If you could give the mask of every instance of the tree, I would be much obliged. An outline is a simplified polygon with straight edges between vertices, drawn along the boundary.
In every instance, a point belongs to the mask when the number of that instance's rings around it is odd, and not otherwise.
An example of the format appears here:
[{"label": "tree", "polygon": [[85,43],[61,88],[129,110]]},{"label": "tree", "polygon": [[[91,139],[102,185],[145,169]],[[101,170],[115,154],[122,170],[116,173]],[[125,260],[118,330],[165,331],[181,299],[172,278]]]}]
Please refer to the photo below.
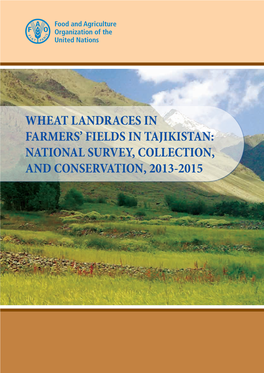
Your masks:
[{"label": "tree", "polygon": [[60,182],[2,182],[1,185],[1,198],[4,203],[4,208],[8,210],[13,209],[19,211],[19,210],[30,211],[53,210],[59,208],[60,188]]},{"label": "tree", "polygon": [[194,215],[198,215],[202,214],[206,212],[207,208],[207,207],[203,200],[187,201],[185,199],[179,200],[176,196],[172,195],[169,195],[165,196],[165,201],[172,212],[185,212]]},{"label": "tree", "polygon": [[63,209],[70,210],[75,210],[79,208],[84,202],[84,198],[81,192],[77,191],[76,189],[72,188],[66,193],[62,206]]},{"label": "tree", "polygon": [[123,193],[119,193],[117,202],[118,206],[134,207],[137,206],[137,199],[134,197],[130,197],[126,195]]}]

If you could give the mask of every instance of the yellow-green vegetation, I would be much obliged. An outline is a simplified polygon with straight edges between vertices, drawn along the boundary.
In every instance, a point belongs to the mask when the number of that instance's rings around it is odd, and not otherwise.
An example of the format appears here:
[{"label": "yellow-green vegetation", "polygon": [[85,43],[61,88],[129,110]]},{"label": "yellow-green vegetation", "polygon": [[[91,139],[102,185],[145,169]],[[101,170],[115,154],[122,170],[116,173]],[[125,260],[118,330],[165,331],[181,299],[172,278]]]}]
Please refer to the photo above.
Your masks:
[{"label": "yellow-green vegetation", "polygon": [[37,305],[148,305],[256,305],[263,304],[264,298],[264,283],[257,283],[225,280],[216,284],[206,283],[205,284],[193,283],[162,282],[156,281],[152,282],[124,277],[112,278],[107,276],[90,278],[74,275],[53,277],[45,275],[17,275],[7,274],[2,277],[2,287],[1,300],[2,304]]},{"label": "yellow-green vegetation", "polygon": [[[142,278],[135,278],[126,274],[120,275],[112,272],[98,275],[95,270],[68,272],[49,272],[35,264],[25,270],[21,267],[4,265],[2,273],[2,291],[1,300],[2,304],[141,304],[257,304],[263,304],[264,290],[264,231],[261,221],[245,221],[238,218],[197,216],[187,216],[183,214],[151,213],[140,218],[136,217],[137,209],[130,209],[128,214],[123,208],[97,212],[94,208],[96,204],[90,204],[90,210],[74,211],[63,211],[50,215],[43,213],[5,213],[2,223],[2,250],[8,253],[27,253],[37,260],[44,257],[57,261],[66,259],[75,263],[107,263],[111,266],[141,268],[145,274]],[[194,277],[182,271],[182,275],[154,278],[148,274],[151,268],[156,268],[161,272],[169,270],[193,271],[197,268],[204,268],[204,272]]]},{"label": "yellow-green vegetation", "polygon": [[181,226],[161,225],[133,224],[126,222],[104,223],[106,222],[94,223],[89,223],[81,224],[70,224],[65,234],[46,231],[42,232],[32,231],[23,231],[2,229],[3,241],[11,241],[13,237],[17,238],[21,243],[38,244],[40,243],[45,244],[64,245],[65,241],[70,247],[74,242],[75,247],[80,245],[84,249],[94,247],[99,249],[123,251],[134,251],[133,248],[138,247],[138,251],[146,251],[153,252],[154,250],[173,251],[186,251],[191,244],[196,245],[208,245],[217,247],[223,245],[235,246],[240,245],[247,246],[252,249],[263,249],[264,231],[262,230],[215,229]]},{"label": "yellow-green vegetation", "polygon": [[[2,247],[5,251],[1,257],[3,261],[1,299],[2,304],[182,304],[263,304],[264,270],[263,264],[264,250],[264,221],[231,217],[225,211],[222,217],[205,215],[193,216],[183,213],[170,211],[164,199],[165,195],[176,195],[178,200],[187,202],[190,206],[200,199],[210,206],[223,201],[242,201],[264,203],[264,183],[251,169],[239,164],[235,171],[226,178],[210,183],[121,183],[91,182],[61,183],[60,208],[80,208],[80,211],[62,211],[51,214],[43,212],[4,211],[2,222]],[[86,79],[76,72],[68,69],[4,70],[0,71],[1,85],[1,105],[30,106],[101,106],[128,106],[141,104],[112,91],[105,83],[99,83]],[[133,266],[142,267],[146,278],[134,278],[125,274],[118,276],[113,273],[98,275],[91,264],[87,271],[60,272],[58,262],[62,263],[64,258],[75,262],[102,263],[118,266]],[[70,207],[66,197],[73,188],[84,195],[84,203],[79,206]],[[154,267],[165,273],[167,269],[183,269],[182,275],[153,278],[150,271]],[[39,265],[39,259],[45,256],[55,264],[55,271],[47,271]],[[118,206],[117,201],[120,192],[132,199],[136,196],[136,201]],[[22,253],[18,263],[15,259],[18,252],[26,253],[28,267],[24,268]],[[196,277],[184,272],[187,267],[194,272],[202,266],[202,271]],[[12,253],[12,264],[8,263],[8,251]],[[19,210],[24,206],[16,207],[8,206]]]},{"label": "yellow-green vegetation", "polygon": [[234,266],[245,270],[248,268],[252,269],[252,276],[257,274],[260,279],[262,270],[264,272],[264,255],[261,253],[256,253],[236,251],[224,254],[219,253],[189,252],[170,252],[154,251],[150,253],[138,251],[136,252],[114,251],[99,250],[95,248],[82,248],[47,245],[40,246],[32,245],[24,245],[5,242],[1,250],[13,252],[27,252],[31,254],[53,258],[65,258],[81,262],[101,262],[113,264],[119,264],[135,266],[162,268],[182,268],[193,267],[195,262],[198,266],[202,266],[207,262],[207,266],[220,273],[224,267]]}]

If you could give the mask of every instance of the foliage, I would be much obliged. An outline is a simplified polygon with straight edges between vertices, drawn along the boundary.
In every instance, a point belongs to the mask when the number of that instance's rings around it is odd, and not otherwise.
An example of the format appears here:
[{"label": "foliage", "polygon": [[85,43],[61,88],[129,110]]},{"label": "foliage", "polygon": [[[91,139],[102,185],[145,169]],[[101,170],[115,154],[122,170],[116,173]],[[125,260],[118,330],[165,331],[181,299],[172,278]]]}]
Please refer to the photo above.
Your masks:
[{"label": "foliage", "polygon": [[4,209],[8,210],[27,211],[32,211],[53,210],[58,209],[59,205],[60,191],[60,182],[2,182],[1,185],[1,198],[4,202]]},{"label": "foliage", "polygon": [[183,212],[188,213],[194,215],[198,215],[207,213],[209,215],[216,215],[221,216],[228,215],[236,217],[240,217],[251,218],[255,219],[264,220],[264,203],[260,203],[250,204],[246,202],[232,201],[224,201],[210,206],[205,204],[205,201],[199,200],[192,202],[184,200],[179,200],[176,196],[170,195],[165,196],[165,201],[171,211],[176,212]]},{"label": "foliage", "polygon": [[[173,213],[169,216],[165,206],[153,214],[152,210],[148,210],[148,218],[133,220],[133,216],[127,214],[132,210],[110,204],[104,205],[93,205],[94,212],[83,207],[81,211],[67,210],[49,214],[42,212],[6,212],[2,225],[2,251],[9,253],[28,253],[38,257],[51,258],[56,271],[50,275],[49,270],[31,268],[31,273],[24,264],[16,273],[11,273],[15,267],[4,267],[2,271],[2,304],[29,304],[75,304],[102,304],[107,301],[111,304],[151,304],[235,304],[262,304],[264,293],[264,271],[263,222],[229,217],[205,216],[185,216]],[[63,263],[68,260],[73,261],[74,271],[76,261],[87,263],[99,263],[106,268],[103,272],[85,273],[73,273],[58,264],[59,260]],[[165,274],[158,278],[152,277],[151,272],[158,268]],[[181,269],[174,277],[167,276],[166,270]],[[135,266],[143,273],[142,278],[134,278]],[[196,268],[205,268],[204,274],[195,276]],[[55,297],[52,291],[46,292],[47,286],[54,287]],[[249,212],[260,205],[249,205]],[[131,272],[127,278],[128,267]],[[74,289],[73,297],[70,289]],[[116,293],[112,295],[114,288]]]},{"label": "foliage", "polygon": [[206,207],[205,203],[201,200],[193,201],[195,202],[190,202],[185,200],[181,200],[177,199],[177,197],[172,195],[169,195],[165,196],[165,201],[172,212],[184,212],[189,213],[193,215],[198,215],[202,214],[206,212]]},{"label": "foliage", "polygon": [[81,192],[77,191],[75,188],[71,188],[66,194],[64,198],[64,200],[62,204],[62,208],[66,210],[76,210],[82,206],[84,202],[84,198]]},{"label": "foliage", "polygon": [[100,196],[98,197],[96,202],[102,204],[106,203],[106,198],[102,196]]},{"label": "foliage", "polygon": [[131,197],[123,193],[119,193],[118,196],[118,202],[117,200],[118,206],[135,207],[137,206],[137,199],[135,197]]},{"label": "foliage", "polygon": [[135,217],[140,217],[138,218],[142,217],[145,217],[146,216],[146,212],[144,210],[140,210],[135,213]]},{"label": "foliage", "polygon": [[257,204],[257,203],[254,204],[250,206],[247,202],[229,201],[231,202],[225,201],[222,202],[217,204],[215,204],[213,210],[213,214],[219,215],[221,216],[225,215],[229,215],[237,217],[240,216],[248,218],[253,218],[257,219],[264,220],[264,203]]}]

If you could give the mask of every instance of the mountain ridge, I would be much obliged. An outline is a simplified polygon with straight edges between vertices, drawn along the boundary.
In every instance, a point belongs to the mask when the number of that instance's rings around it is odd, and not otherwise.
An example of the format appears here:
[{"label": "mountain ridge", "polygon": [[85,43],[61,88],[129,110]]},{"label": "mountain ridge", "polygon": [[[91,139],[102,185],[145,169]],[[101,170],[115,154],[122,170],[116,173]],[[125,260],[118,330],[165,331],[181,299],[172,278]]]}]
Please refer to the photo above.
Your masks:
[{"label": "mountain ridge", "polygon": [[76,106],[80,105],[85,106],[144,106],[144,104],[131,100],[109,88],[105,82],[99,83],[93,81],[85,78],[75,71],[62,69],[55,70],[37,69],[33,69],[21,70],[17,69],[15,70],[1,70],[1,100],[5,105],[28,106],[51,106],[55,105],[64,106]]},{"label": "mountain ridge", "polygon": [[255,146],[246,150],[243,155],[241,161],[241,163],[245,166],[249,168],[253,171],[263,180],[264,180],[264,140],[260,142]]},{"label": "mountain ridge", "polygon": [[[17,69],[11,70],[3,69],[0,74],[1,78],[1,105],[32,106],[51,106],[55,105],[64,106],[98,106],[102,105],[107,106],[123,106],[146,105],[125,97],[109,88],[106,83],[98,83],[85,78],[76,72],[68,69],[29,69],[23,70]],[[177,193],[183,197],[198,198],[204,194],[209,198],[216,198],[222,196],[253,202],[264,202],[264,183],[255,173],[245,166],[240,164],[233,173],[221,180],[215,182],[201,183],[180,183],[170,184],[170,192],[166,183],[157,183],[164,193]],[[259,140],[251,137],[248,140],[250,146]]]}]

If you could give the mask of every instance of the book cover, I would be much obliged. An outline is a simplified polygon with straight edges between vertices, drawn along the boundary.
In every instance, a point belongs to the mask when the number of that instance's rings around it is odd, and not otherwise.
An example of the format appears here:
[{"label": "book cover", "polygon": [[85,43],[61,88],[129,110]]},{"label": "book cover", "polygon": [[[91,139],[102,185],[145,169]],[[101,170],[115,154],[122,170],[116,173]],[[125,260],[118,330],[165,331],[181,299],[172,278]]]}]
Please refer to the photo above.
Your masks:
[{"label": "book cover", "polygon": [[[2,371],[53,371],[83,369],[126,371],[142,371],[180,368],[189,371],[198,365],[207,371],[224,352],[231,370],[236,370],[238,358],[242,369],[258,369],[261,343],[257,341],[263,331],[264,271],[264,53],[261,47],[263,2],[235,1],[76,1],[1,1],[1,297]],[[244,340],[256,340],[255,346],[246,347]],[[44,353],[48,356],[42,367],[37,366]],[[205,344],[211,360],[201,355]],[[219,364],[219,372],[228,363],[224,358]],[[187,363],[190,352],[195,362]],[[33,352],[29,359],[27,345]],[[11,359],[13,353],[20,358]]]}]

